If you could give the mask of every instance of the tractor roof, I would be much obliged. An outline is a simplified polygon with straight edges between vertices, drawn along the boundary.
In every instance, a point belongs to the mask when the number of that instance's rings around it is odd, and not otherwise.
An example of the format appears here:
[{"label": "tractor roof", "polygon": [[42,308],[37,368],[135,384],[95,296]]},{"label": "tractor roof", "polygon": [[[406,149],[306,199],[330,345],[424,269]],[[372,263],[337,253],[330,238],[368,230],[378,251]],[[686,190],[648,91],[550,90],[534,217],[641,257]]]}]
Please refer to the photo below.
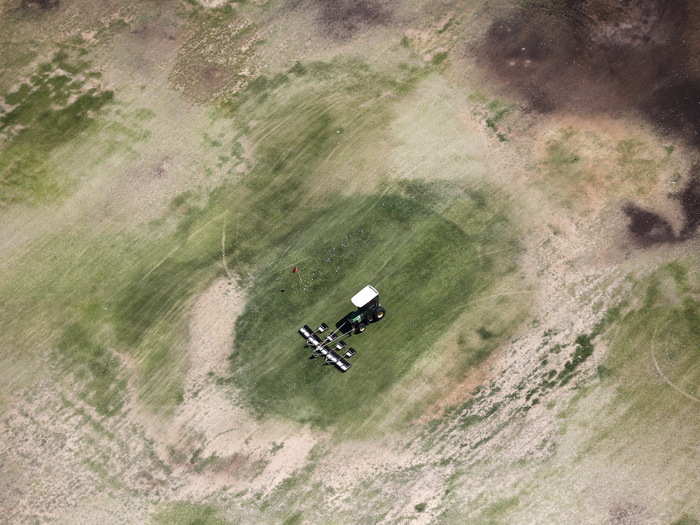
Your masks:
[{"label": "tractor roof", "polygon": [[351,299],[352,304],[357,307],[360,308],[366,305],[371,301],[377,297],[378,297],[379,293],[372,285],[366,286],[353,296]]}]

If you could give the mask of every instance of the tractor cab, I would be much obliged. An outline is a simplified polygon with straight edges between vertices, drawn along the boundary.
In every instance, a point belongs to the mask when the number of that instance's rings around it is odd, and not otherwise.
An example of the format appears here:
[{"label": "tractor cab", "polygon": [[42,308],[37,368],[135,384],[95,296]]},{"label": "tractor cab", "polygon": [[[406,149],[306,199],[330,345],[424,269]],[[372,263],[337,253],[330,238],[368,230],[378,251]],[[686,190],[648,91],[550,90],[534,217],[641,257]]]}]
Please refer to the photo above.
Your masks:
[{"label": "tractor cab", "polygon": [[369,285],[361,290],[351,298],[351,302],[357,309],[347,314],[336,323],[336,328],[345,334],[352,332],[357,333],[362,333],[369,324],[376,322],[382,319],[385,314],[385,310],[379,302],[379,293],[373,286]]}]

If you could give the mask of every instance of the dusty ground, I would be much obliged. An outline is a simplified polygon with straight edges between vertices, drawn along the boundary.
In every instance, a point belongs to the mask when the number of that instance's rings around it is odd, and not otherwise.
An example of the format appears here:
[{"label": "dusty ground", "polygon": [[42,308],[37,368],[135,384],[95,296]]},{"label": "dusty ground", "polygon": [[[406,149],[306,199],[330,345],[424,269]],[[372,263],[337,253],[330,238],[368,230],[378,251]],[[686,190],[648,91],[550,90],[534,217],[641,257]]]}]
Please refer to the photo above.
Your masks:
[{"label": "dusty ground", "polygon": [[[16,137],[25,128],[2,125],[1,159],[26,159],[0,173],[0,191],[10,194],[18,184],[30,199],[0,199],[0,357],[0,520],[9,523],[513,523],[700,524],[698,422],[700,379],[697,252],[700,192],[697,180],[697,12],[691,4],[637,0],[622,9],[612,2],[475,2],[309,1],[28,2],[1,0],[0,33],[11,53],[0,62],[0,117],[10,115],[20,87],[63,46],[89,58],[94,86],[114,92],[114,102],[96,111],[96,124],[63,141],[38,134],[44,165],[22,151]],[[295,245],[259,254],[245,234],[242,214],[259,214],[285,201],[256,199],[275,185],[275,178],[257,186],[254,177],[273,149],[282,159],[281,179],[317,145],[294,145],[295,137],[333,112],[341,115],[329,141],[300,173],[298,186],[316,200],[332,187],[346,199],[395,191],[411,183],[438,183],[440,190],[420,190],[417,199],[460,229],[480,219],[461,217],[455,202],[487,191],[503,208],[518,247],[502,258],[476,242],[478,256],[512,267],[496,284],[474,295],[408,370],[390,381],[362,421],[320,427],[293,415],[261,413],[234,380],[238,320],[258,307],[251,298],[257,284]],[[127,322],[136,327],[153,309],[156,321],[136,337],[119,315],[151,282],[168,291],[188,287],[183,297],[164,294]],[[59,180],[51,191],[13,176],[33,171]],[[92,332],[68,344],[66,326],[88,326]],[[256,223],[260,237],[284,230],[284,218],[276,224]],[[51,115],[27,121],[39,129]],[[414,250],[409,240],[394,251]],[[482,349],[477,361],[466,354]]]}]

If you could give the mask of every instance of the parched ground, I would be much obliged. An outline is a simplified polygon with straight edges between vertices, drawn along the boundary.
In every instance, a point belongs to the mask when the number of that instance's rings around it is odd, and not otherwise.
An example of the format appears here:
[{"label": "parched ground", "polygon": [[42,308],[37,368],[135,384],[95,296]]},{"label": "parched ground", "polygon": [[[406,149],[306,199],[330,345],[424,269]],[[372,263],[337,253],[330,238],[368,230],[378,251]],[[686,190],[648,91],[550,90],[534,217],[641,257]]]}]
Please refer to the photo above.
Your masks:
[{"label": "parched ground", "polygon": [[[9,523],[298,524],[415,523],[700,524],[698,422],[700,403],[700,294],[696,229],[700,225],[698,11],[691,2],[532,1],[300,0],[96,2],[89,0],[0,0],[0,521]],[[345,375],[307,359],[295,330],[304,323],[333,322],[347,311],[349,297],[368,282],[380,288],[388,317],[351,341],[359,352]]]}]

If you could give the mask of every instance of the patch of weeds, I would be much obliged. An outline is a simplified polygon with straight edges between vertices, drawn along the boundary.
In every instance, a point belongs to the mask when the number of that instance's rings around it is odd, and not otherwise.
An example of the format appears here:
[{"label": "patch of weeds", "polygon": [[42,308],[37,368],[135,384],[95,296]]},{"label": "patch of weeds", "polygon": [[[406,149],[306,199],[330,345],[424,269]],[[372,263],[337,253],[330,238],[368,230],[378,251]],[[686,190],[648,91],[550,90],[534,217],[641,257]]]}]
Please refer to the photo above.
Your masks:
[{"label": "patch of weeds", "polygon": [[57,347],[61,360],[84,387],[80,395],[83,400],[95,408],[100,415],[111,416],[118,412],[122,407],[126,380],[121,378],[121,366],[119,360],[112,352],[102,345],[94,341],[94,335],[90,333],[80,324],[71,324],[65,329]]},{"label": "patch of weeds", "polygon": [[152,517],[152,523],[156,525],[228,525],[230,522],[220,517],[220,511],[216,508],[210,505],[197,504],[185,502],[177,502],[166,505],[164,509],[158,512]]},{"label": "patch of weeds", "polygon": [[410,46],[410,42],[409,38],[405,35],[401,37],[400,43],[401,47],[405,48],[409,48]]},{"label": "patch of weeds", "polygon": [[593,339],[600,335],[609,327],[615,323],[620,319],[623,309],[627,306],[627,302],[623,301],[622,303],[608,309],[602,318],[596,324],[589,335],[590,339]]},{"label": "patch of weeds", "polygon": [[684,265],[677,261],[667,264],[665,268],[672,277],[679,291],[684,294],[690,291],[688,279],[688,269]]},{"label": "patch of weeds", "polygon": [[190,205],[191,201],[195,198],[195,194],[192,190],[188,190],[181,193],[174,197],[170,203],[169,207],[171,211],[177,211],[182,210],[189,211],[191,207]]},{"label": "patch of weeds", "polygon": [[83,406],[77,406],[66,398],[62,393],[61,396],[61,401],[64,406],[73,410],[73,413],[81,417],[83,422],[89,424],[92,429],[98,434],[106,437],[111,440],[115,439],[114,434],[106,429],[101,423],[97,421],[89,414],[86,411]]},{"label": "patch of weeds", "polygon": [[415,505],[414,508],[416,512],[420,513],[424,512],[427,508],[427,503],[423,502]]},{"label": "patch of weeds", "polygon": [[203,142],[207,147],[216,148],[223,146],[223,143],[218,139],[210,136],[206,133],[204,133],[203,138]]},{"label": "patch of weeds", "polygon": [[104,463],[91,459],[85,459],[82,463],[98,476],[103,483],[115,490],[121,490],[125,489],[124,484],[117,478],[111,475],[109,470]]},{"label": "patch of weeds", "polygon": [[603,365],[599,365],[596,369],[596,374],[599,380],[604,380],[612,376],[613,374],[612,370],[609,368]]},{"label": "patch of weeds", "polygon": [[448,21],[439,29],[438,28],[437,34],[441,34],[445,32],[453,25],[455,21],[455,17],[450,17]]},{"label": "patch of weeds", "polygon": [[570,360],[565,363],[564,368],[557,377],[560,386],[566,385],[572,378],[577,368],[591,356],[594,350],[590,335],[582,334],[577,337],[575,341],[576,346],[573,354]]},{"label": "patch of weeds", "polygon": [[292,514],[284,520],[283,525],[300,525],[303,521],[303,512],[299,511]]},{"label": "patch of weeds", "polygon": [[52,61],[38,65],[33,75],[13,91],[2,95],[3,103],[10,108],[0,114],[0,136],[6,141],[0,152],[0,205],[24,201],[39,201],[56,196],[65,185],[53,172],[49,160],[52,152],[91,128],[96,122],[101,109],[113,100],[113,92],[104,90],[90,78],[87,62],[73,60],[67,51],[61,51],[54,55]]},{"label": "patch of weeds", "polygon": [[[470,447],[473,451],[478,448],[487,443],[503,430],[507,426],[508,422],[503,422],[498,425],[492,432],[484,437],[473,443],[471,443]],[[463,443],[462,446],[465,446],[469,443]]]},{"label": "patch of weeds", "polygon": [[511,497],[507,498],[503,498],[487,506],[482,513],[483,518],[490,520],[501,518],[516,508],[520,503],[518,497]]},{"label": "patch of weeds", "polygon": [[[189,38],[179,49],[176,63],[170,75],[170,81],[190,98],[199,101],[206,101],[230,91],[237,91],[246,85],[255,71],[255,65],[252,59],[255,49],[260,44],[255,25],[238,16],[232,4],[228,3],[218,8],[200,8],[190,11],[190,25]],[[252,75],[240,75],[243,69],[254,70]]]},{"label": "patch of weeds", "polygon": [[685,514],[678,519],[672,522],[670,525],[700,525],[700,520],[697,519],[687,514]]},{"label": "patch of weeds", "polygon": [[200,473],[209,467],[214,466],[220,462],[221,458],[215,454],[213,454],[205,458],[199,459],[195,462],[194,468],[195,472]]},{"label": "patch of weeds", "polygon": [[448,53],[446,52],[438,52],[433,56],[431,60],[431,64],[435,66],[442,64],[448,57]]},{"label": "patch of weeds", "polygon": [[496,99],[489,101],[487,97],[480,93],[474,92],[469,95],[468,100],[477,105],[475,112],[477,116],[484,119],[486,127],[494,133],[500,142],[507,142],[509,137],[499,128],[506,116],[512,112],[515,106],[511,104],[508,104]]},{"label": "patch of weeds", "polygon": [[617,160],[618,165],[622,168],[624,176],[628,178],[642,179],[646,179],[651,182],[655,181],[657,177],[657,172],[660,164],[657,160],[642,156],[649,151],[648,145],[634,138],[619,141],[616,146],[616,151],[618,155]]},{"label": "patch of weeds", "polygon": [[402,194],[409,198],[416,200],[420,200],[427,207],[434,208],[444,201],[445,197],[445,184],[434,181],[426,181],[418,179],[412,179],[410,180],[401,180],[398,184]]},{"label": "patch of weeds", "polygon": [[559,354],[563,348],[564,348],[568,345],[556,344],[557,345],[553,345],[548,351],[554,354]]},{"label": "patch of weeds", "polygon": [[487,128],[491,129],[496,135],[500,142],[505,142],[508,140],[506,135],[499,130],[498,126],[504,118],[507,115],[512,111],[513,107],[512,105],[504,103],[498,100],[493,100],[488,103],[486,107],[488,114],[485,121]]},{"label": "patch of weeds", "polygon": [[477,329],[477,332],[480,338],[485,340],[493,338],[495,334],[486,328],[482,326]]},{"label": "patch of weeds", "polygon": [[568,173],[579,163],[581,159],[579,155],[570,148],[569,141],[574,134],[574,130],[563,130],[559,138],[548,141],[546,149],[546,157],[544,164],[550,175],[559,175]]},{"label": "patch of weeds", "polygon": [[289,73],[294,75],[297,76],[304,76],[307,72],[307,68],[300,62],[298,61],[290,68]]},{"label": "patch of weeds", "polygon": [[470,414],[461,418],[460,425],[463,429],[483,421],[484,417],[478,414]]}]

